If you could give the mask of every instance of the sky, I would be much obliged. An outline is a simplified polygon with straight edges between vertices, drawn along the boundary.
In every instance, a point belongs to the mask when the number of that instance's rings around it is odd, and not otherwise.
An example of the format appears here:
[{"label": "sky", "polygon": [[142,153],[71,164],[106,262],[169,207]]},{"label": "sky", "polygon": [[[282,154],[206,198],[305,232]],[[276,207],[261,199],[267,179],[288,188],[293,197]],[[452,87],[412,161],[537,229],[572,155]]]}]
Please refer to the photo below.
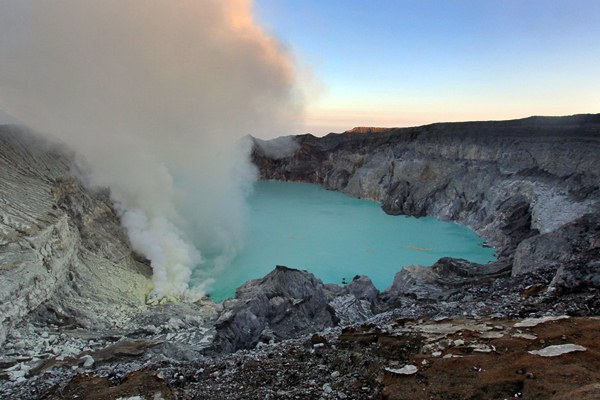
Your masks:
[{"label": "sky", "polygon": [[331,1],[315,0],[256,0],[254,4],[255,17],[266,31],[275,35],[295,57],[306,107],[304,131],[319,135],[347,130],[355,126],[411,126],[444,121],[487,120],[519,118],[534,115],[563,115],[600,112],[600,0],[507,0],[503,1],[358,0]]}]

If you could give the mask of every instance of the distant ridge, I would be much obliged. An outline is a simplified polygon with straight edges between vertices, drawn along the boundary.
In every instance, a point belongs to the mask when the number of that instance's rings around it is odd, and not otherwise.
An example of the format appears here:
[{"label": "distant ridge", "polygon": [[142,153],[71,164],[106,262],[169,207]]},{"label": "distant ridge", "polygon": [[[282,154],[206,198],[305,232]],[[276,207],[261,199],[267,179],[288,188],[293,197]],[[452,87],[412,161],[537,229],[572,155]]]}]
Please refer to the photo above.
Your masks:
[{"label": "distant ridge", "polygon": [[390,130],[390,129],[394,129],[396,128],[382,127],[355,127],[351,129],[344,132],[345,133],[375,133],[386,132]]},{"label": "distant ridge", "polygon": [[600,125],[600,113],[593,114],[589,113],[587,114],[577,114],[565,116],[540,116],[536,115],[522,118],[505,120],[458,121],[452,122],[438,122],[416,126],[402,127],[375,127],[359,126],[345,131],[342,133],[372,134],[377,133],[384,133],[392,131],[430,126],[458,126],[462,125],[469,126],[477,125],[500,126],[542,126],[565,125]]}]

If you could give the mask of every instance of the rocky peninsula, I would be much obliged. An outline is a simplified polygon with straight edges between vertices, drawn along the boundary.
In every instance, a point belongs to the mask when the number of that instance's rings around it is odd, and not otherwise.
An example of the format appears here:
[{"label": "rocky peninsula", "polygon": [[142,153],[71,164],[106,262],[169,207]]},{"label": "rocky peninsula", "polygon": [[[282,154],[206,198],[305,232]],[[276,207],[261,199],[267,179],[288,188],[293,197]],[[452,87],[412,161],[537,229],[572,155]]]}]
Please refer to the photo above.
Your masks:
[{"label": "rocky peninsula", "polygon": [[[132,251],[106,189],[86,187],[69,151],[15,126],[0,126],[0,398],[199,398],[373,398],[486,397],[565,398],[578,386],[580,398],[596,398],[600,388],[585,382],[596,382],[598,344],[593,338],[600,306],[600,115],[577,115],[568,117],[531,117],[522,120],[434,124],[420,127],[391,129],[361,128],[320,138],[304,134],[276,143],[255,139],[252,157],[262,179],[310,182],[354,196],[379,201],[386,213],[437,217],[470,226],[497,250],[497,261],[483,266],[450,257],[439,260],[433,267],[413,266],[402,269],[387,290],[379,293],[367,276],[357,276],[345,286],[324,284],[309,273],[280,266],[263,278],[251,281],[239,288],[234,298],[218,305],[211,302],[148,304],[151,270],[147,260]],[[559,384],[550,372],[557,361],[567,370],[589,371]],[[542,354],[566,351],[547,360]],[[455,386],[445,388],[442,382],[457,381]]]}]

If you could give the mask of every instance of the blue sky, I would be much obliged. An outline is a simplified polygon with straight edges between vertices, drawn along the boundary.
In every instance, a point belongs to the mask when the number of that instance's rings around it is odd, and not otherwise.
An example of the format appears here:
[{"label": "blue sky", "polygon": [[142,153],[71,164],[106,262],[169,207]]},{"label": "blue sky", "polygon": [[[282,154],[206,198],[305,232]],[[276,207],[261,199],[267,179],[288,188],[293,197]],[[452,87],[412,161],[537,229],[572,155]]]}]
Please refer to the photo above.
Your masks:
[{"label": "blue sky", "polygon": [[450,121],[519,118],[531,115],[560,115],[600,111],[600,1],[592,0],[538,1],[518,0],[497,1],[359,0],[330,1],[326,0],[255,0],[256,18],[265,29],[279,38],[294,54],[300,67],[301,83],[307,94],[306,131],[321,134],[332,131],[339,132],[357,125],[378,126],[408,126],[440,121]]}]

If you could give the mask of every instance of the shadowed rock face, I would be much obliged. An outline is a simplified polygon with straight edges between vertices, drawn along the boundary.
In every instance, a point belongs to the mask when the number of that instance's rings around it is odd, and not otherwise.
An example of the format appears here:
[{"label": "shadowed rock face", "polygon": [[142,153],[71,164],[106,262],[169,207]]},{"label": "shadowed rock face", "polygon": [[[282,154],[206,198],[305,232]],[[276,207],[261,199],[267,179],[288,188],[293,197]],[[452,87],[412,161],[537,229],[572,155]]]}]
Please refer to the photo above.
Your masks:
[{"label": "shadowed rock face", "polygon": [[[598,282],[592,264],[586,263],[586,278],[571,275],[575,268],[566,265],[582,265],[581,256],[596,238],[600,211],[600,115],[578,115],[569,117],[533,117],[522,120],[434,124],[420,127],[371,130],[367,128],[317,138],[311,135],[301,135],[294,138],[299,149],[289,156],[275,159],[267,157],[258,142],[252,156],[262,179],[310,182],[357,197],[380,201],[386,213],[418,216],[428,215],[469,225],[495,247],[500,262],[512,265],[514,260],[513,274],[545,268],[551,263],[565,275],[554,283],[567,282],[569,287],[576,287],[582,282]],[[414,270],[407,269],[405,274],[415,274]],[[422,281],[425,274],[421,272],[418,281]]]},{"label": "shadowed rock face", "polygon": [[339,321],[333,308],[328,304],[329,298],[325,285],[311,274],[279,265],[276,269],[263,278],[249,281],[238,289],[235,299],[224,302],[224,310],[216,325],[218,333],[214,346],[221,351],[230,351],[254,346],[260,341],[266,342],[274,338],[279,339],[293,337],[336,325]]}]

